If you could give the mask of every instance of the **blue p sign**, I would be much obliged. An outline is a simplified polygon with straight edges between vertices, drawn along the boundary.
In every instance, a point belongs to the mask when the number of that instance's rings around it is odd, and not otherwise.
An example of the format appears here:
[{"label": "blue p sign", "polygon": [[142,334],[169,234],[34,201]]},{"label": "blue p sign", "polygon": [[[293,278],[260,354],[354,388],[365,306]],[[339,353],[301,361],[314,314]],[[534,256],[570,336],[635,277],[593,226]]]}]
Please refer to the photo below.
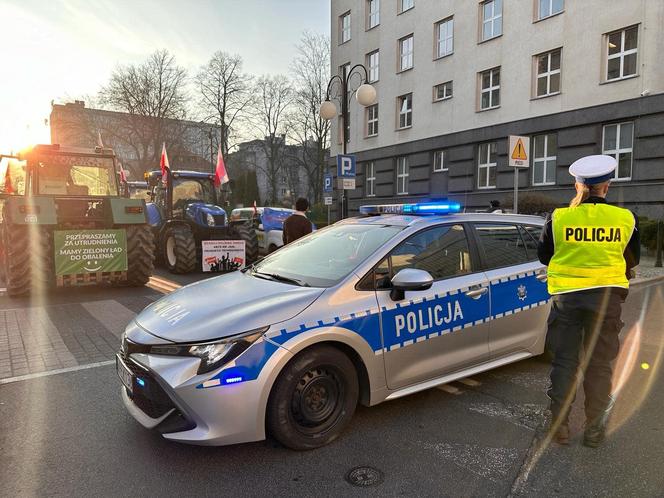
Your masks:
[{"label": "blue p sign", "polygon": [[354,178],[356,175],[355,171],[356,167],[356,159],[354,155],[341,155],[341,154],[337,156],[337,176],[340,178]]},{"label": "blue p sign", "polygon": [[323,191],[327,193],[328,192],[332,192],[333,190],[333,178],[332,174],[325,174],[324,177],[324,182]]}]

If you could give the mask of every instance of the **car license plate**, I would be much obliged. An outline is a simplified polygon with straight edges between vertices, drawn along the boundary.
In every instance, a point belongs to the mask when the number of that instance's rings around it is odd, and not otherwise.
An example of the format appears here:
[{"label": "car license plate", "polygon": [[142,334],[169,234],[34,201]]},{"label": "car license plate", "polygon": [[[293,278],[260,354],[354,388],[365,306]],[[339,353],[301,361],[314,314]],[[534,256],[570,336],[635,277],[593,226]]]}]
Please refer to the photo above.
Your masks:
[{"label": "car license plate", "polygon": [[116,355],[116,369],[118,376],[123,384],[129,391],[133,395],[133,375],[122,359]]}]

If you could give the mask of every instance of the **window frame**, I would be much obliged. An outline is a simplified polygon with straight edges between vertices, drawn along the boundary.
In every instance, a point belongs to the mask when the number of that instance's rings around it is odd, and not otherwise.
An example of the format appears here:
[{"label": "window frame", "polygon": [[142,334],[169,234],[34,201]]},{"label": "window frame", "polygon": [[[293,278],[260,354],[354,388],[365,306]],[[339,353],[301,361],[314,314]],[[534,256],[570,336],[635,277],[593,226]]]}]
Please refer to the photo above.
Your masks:
[{"label": "window frame", "polygon": [[[503,32],[503,0],[485,0],[479,3],[480,14],[479,17],[479,43],[483,43],[502,36]],[[488,4],[492,4],[492,17],[485,19],[484,14],[484,6]],[[484,25],[490,22],[491,24],[491,31],[492,35],[488,38],[484,38]],[[500,19],[500,33],[495,34],[495,24],[497,19]],[[496,15],[495,8],[496,1],[500,2],[500,11],[499,15]]]},{"label": "window frame", "polygon": [[[398,10],[397,14],[399,15],[409,11],[413,9],[415,5],[414,4],[414,0],[402,0],[398,0],[397,7],[398,5]],[[405,1],[409,1],[410,6],[404,9],[404,3]]]},{"label": "window frame", "polygon": [[[451,99],[453,96],[453,80],[449,80],[438,84],[433,86],[433,102],[439,102]],[[443,98],[438,98],[438,88],[443,86],[446,90],[448,84],[450,89],[450,94],[442,97]],[[446,93],[444,90],[444,94]]]},{"label": "window frame", "polygon": [[[366,0],[366,31],[373,29],[380,25],[380,0]],[[375,11],[372,11],[371,8],[374,4],[377,7]],[[372,19],[376,22],[372,24]]]},{"label": "window frame", "polygon": [[[639,76],[639,43],[641,36],[639,30],[640,24],[635,24],[619,29],[604,34],[604,60],[603,83],[609,83],[634,78]],[[624,75],[624,60],[626,55],[636,54],[635,70],[634,74]],[[619,32],[621,36],[621,44],[620,51],[615,54],[609,54],[609,50],[610,36]],[[616,58],[620,58],[620,76],[616,78],[608,78],[609,64],[609,60]],[[626,32],[632,29],[636,29],[636,48],[625,51],[625,46]]]},{"label": "window frame", "polygon": [[[369,138],[377,136],[379,132],[379,110],[378,103],[366,107],[365,110],[366,119],[365,134],[365,138]],[[375,108],[375,114],[374,119],[371,119],[371,110]],[[375,132],[371,134],[372,125],[375,125]]]},{"label": "window frame", "polygon": [[[432,157],[432,161],[433,167],[432,171],[435,173],[442,172],[446,172],[450,169],[446,166],[445,155],[445,149],[440,149],[433,152]],[[437,156],[440,156],[440,166],[437,168],[436,166],[437,162],[436,160]]]},{"label": "window frame", "polygon": [[[491,168],[495,168],[496,174],[495,178],[497,179],[497,167],[498,163],[497,150],[497,142],[483,142],[478,145],[477,180],[477,186],[478,190],[488,190],[497,188],[497,184],[489,185],[490,173]],[[487,169],[486,179],[487,179],[485,186],[480,185],[480,169]],[[482,163],[482,147],[487,145],[486,163]],[[495,162],[491,163],[491,148],[492,144],[495,148],[495,156],[496,154]]]},{"label": "window frame", "polygon": [[[619,165],[614,172],[614,177],[611,181],[617,182],[630,181],[632,180],[633,172],[634,150],[634,137],[635,121],[622,121],[620,122],[608,123],[603,125],[602,130],[602,154],[609,155],[615,158],[618,163],[620,154],[629,151],[630,155],[630,175],[627,177],[619,177]],[[620,143],[622,126],[626,124],[631,124],[632,129],[631,138],[631,147],[628,149],[620,147]],[[606,128],[610,126],[616,126],[616,149],[606,149],[605,145],[606,137]]]},{"label": "window frame", "polygon": [[[501,106],[500,101],[500,96],[501,84],[499,81],[498,85],[494,85],[494,71],[498,71],[498,79],[500,80],[501,66],[497,66],[478,73],[478,85],[479,89],[478,100],[478,112],[486,111],[499,108]],[[482,107],[482,96],[485,92],[489,94],[489,106],[485,108]],[[483,83],[483,76],[485,73],[489,73],[489,87],[485,89],[482,87]],[[497,91],[499,103],[497,105],[493,105],[493,91]]]},{"label": "window frame", "polygon": [[[413,94],[411,91],[410,93],[404,94],[397,97],[397,130],[403,130],[408,129],[412,127],[413,119]],[[403,101],[407,99],[410,101],[410,108],[406,112],[402,112]],[[405,115],[404,122],[408,121],[410,122],[401,127],[401,116]]]},{"label": "window frame", "polygon": [[[365,62],[367,70],[368,81],[367,82],[371,84],[378,82],[380,78],[380,49],[375,49],[365,55]],[[377,56],[376,60],[377,64],[374,66],[371,65],[372,57]],[[376,79],[372,79],[372,72],[375,70]]]},{"label": "window frame", "polygon": [[[346,11],[348,12],[342,13],[339,17],[339,31],[338,35],[339,37],[339,41],[338,45],[342,45],[349,42],[352,38],[351,16],[351,10]],[[348,18],[348,27],[344,29],[344,19]],[[348,32],[348,38],[344,40],[344,33]]]},{"label": "window frame", "polygon": [[[376,178],[375,161],[370,161],[365,164],[365,197],[375,197],[376,195],[375,190]],[[371,177],[369,174],[369,168],[371,171]]]},{"label": "window frame", "polygon": [[561,14],[565,11],[565,0],[562,0],[562,7],[560,11],[553,13],[553,4],[554,0],[547,0],[549,4],[550,13],[548,15],[544,16],[541,15],[541,7],[540,0],[534,0],[535,6],[534,4],[535,12],[535,22],[542,21]]},{"label": "window frame", "polygon": [[[533,99],[539,99],[559,95],[562,91],[562,46],[533,56],[534,69],[533,74],[534,79],[533,84]],[[553,92],[550,91],[551,83],[551,76],[555,74],[559,74],[559,87],[557,91]],[[539,80],[546,77],[547,85],[547,93],[538,96]],[[539,62],[540,58],[546,56],[547,58],[547,71],[543,73],[539,74]],[[551,70],[551,65],[552,55],[557,52],[559,53],[559,65],[558,69]]]},{"label": "window frame", "polygon": [[[397,73],[402,73],[406,71],[412,70],[414,67],[414,32],[407,35],[398,39],[397,64]],[[410,39],[410,52],[403,53],[404,42],[408,41]],[[403,67],[404,57],[406,62],[410,62],[410,67]]]},{"label": "window frame", "polygon": [[[395,184],[396,188],[396,195],[408,195],[409,173],[409,169],[408,156],[398,156],[396,159],[396,180]],[[402,163],[404,166],[402,174],[400,171],[400,167]],[[402,186],[403,190],[400,190]]]},{"label": "window frame", "polygon": [[[552,156],[548,154],[549,142],[549,137],[557,133],[545,133],[543,134],[539,134],[532,137],[532,142],[531,146],[532,154],[532,173],[531,186],[547,186],[556,185],[555,176],[556,178],[557,162],[557,136],[556,139],[556,155]],[[535,140],[539,137],[544,137],[544,156],[540,157],[536,157],[536,151]],[[543,163],[543,183],[535,183],[535,171],[536,163]],[[547,165],[550,161],[554,161],[554,182],[546,182]]]},{"label": "window frame", "polygon": [[[450,56],[454,54],[454,14],[435,23],[434,24],[434,60],[442,59],[442,58]],[[449,29],[446,37],[442,40],[441,39],[441,29],[443,25],[447,25],[451,22],[451,34],[449,33]],[[451,49],[449,52],[441,53],[440,49],[442,41],[446,48],[448,40],[451,40]]]}]

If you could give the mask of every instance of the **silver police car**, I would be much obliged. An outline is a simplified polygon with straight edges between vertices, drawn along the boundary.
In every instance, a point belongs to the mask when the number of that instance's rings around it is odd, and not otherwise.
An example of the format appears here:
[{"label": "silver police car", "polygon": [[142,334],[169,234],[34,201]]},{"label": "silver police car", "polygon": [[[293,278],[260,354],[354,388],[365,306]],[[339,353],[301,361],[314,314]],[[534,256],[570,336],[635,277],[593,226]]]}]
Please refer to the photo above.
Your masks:
[{"label": "silver police car", "polygon": [[348,219],[311,234],[279,250],[246,269],[189,285],[150,305],[127,326],[116,366],[122,383],[121,394],[126,408],[144,427],[157,430],[168,440],[207,445],[223,445],[264,439],[267,432],[287,447],[300,450],[316,448],[333,441],[349,423],[358,402],[370,406],[542,353],[549,305],[545,268],[537,261],[536,248],[543,218],[504,214],[458,214],[459,206],[448,202],[398,205],[364,206],[361,217]]}]

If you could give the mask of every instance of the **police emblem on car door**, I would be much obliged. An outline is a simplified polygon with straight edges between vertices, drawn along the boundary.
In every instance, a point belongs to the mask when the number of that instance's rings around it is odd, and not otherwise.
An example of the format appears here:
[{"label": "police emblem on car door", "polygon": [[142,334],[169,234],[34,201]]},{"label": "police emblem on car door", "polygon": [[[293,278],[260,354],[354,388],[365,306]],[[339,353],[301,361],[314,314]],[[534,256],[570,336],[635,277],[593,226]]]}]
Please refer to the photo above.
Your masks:
[{"label": "police emblem on car door", "polygon": [[[478,263],[475,254],[471,253],[465,227],[460,224],[436,226],[416,233],[397,246],[375,269],[377,285],[376,296],[380,308],[382,337],[388,387],[394,389],[437,377],[468,365],[482,362],[488,358],[489,302],[488,281],[482,271],[475,271]],[[406,267],[428,271],[435,281],[429,290],[405,292],[404,299],[394,300],[394,294],[390,292],[390,279]]]},{"label": "police emblem on car door", "polygon": [[536,251],[537,245],[535,237],[531,232],[538,231],[539,227],[524,227],[516,224],[500,223],[475,223],[475,229],[480,243],[485,271],[491,286],[491,314],[492,318],[489,337],[489,345],[492,359],[527,350],[542,338],[542,323],[546,323],[549,297],[546,287],[546,272],[544,266],[538,261]]}]

